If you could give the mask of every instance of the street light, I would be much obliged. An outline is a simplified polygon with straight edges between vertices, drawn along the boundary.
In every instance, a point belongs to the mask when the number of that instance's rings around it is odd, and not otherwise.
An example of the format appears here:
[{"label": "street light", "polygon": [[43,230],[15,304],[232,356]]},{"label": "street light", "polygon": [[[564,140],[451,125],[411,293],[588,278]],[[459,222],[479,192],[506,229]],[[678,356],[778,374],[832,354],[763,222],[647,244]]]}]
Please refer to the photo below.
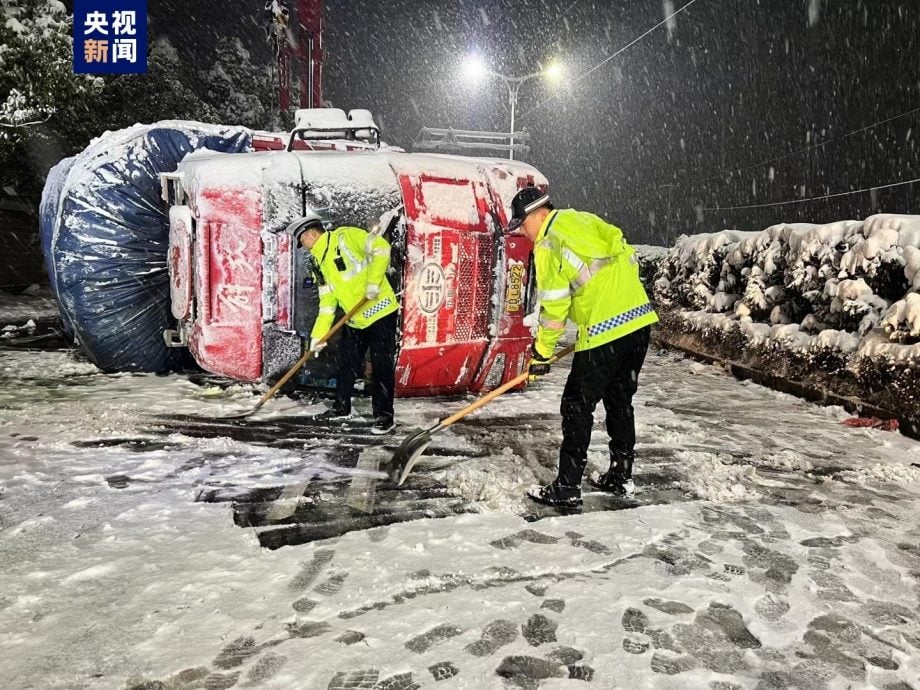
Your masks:
[{"label": "street light", "polygon": [[468,58],[465,67],[465,72],[469,80],[478,82],[485,77],[491,77],[499,79],[504,82],[508,89],[510,110],[510,140],[509,159],[514,159],[514,137],[515,117],[519,88],[525,82],[538,77],[543,77],[555,82],[562,78],[564,69],[561,63],[557,61],[550,64],[547,68],[519,77],[510,77],[489,68],[479,55],[473,55]]},{"label": "street light", "polygon": [[489,75],[489,70],[482,58],[478,54],[470,56],[465,65],[465,75],[468,80],[474,83],[481,81],[485,77]]},{"label": "street light", "polygon": [[552,62],[544,71],[545,76],[553,82],[558,82],[564,74],[564,66],[559,62]]}]

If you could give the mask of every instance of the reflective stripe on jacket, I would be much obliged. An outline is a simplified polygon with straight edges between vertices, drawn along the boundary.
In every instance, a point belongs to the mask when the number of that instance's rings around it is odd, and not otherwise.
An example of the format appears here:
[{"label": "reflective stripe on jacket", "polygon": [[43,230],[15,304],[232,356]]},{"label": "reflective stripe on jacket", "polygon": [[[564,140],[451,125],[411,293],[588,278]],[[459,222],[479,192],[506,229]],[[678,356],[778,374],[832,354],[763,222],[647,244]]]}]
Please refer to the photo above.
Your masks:
[{"label": "reflective stripe on jacket", "polygon": [[567,209],[551,211],[540,228],[534,247],[534,258],[540,307],[539,325],[534,347],[544,357],[551,356],[568,319],[579,327],[575,351],[588,350],[622,337],[658,320],[640,280],[635,249],[625,241],[621,230],[590,213]]},{"label": "reflective stripe on jacket", "polygon": [[381,318],[398,310],[399,306],[395,294],[386,277],[390,259],[390,245],[384,238],[356,227],[345,226],[323,233],[311,250],[325,283],[319,287],[319,313],[311,331],[311,338],[321,338],[328,332],[333,324],[337,306],[347,312],[363,299],[369,284],[379,285],[380,290],[376,299],[370,301],[348,322],[349,326],[359,329],[365,328]]}]

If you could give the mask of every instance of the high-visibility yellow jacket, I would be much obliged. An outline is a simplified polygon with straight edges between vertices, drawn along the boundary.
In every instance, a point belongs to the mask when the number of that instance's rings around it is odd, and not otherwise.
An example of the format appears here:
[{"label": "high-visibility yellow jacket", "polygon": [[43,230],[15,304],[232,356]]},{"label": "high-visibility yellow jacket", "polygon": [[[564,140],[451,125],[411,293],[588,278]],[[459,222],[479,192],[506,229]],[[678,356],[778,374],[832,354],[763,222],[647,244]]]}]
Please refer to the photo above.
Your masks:
[{"label": "high-visibility yellow jacket", "polygon": [[534,247],[534,258],[540,309],[539,327],[535,341],[535,349],[543,358],[551,356],[568,319],[579,327],[575,351],[589,350],[622,337],[658,320],[639,277],[638,266],[634,248],[625,241],[621,230],[590,213],[566,209],[551,211],[540,228]]},{"label": "high-visibility yellow jacket", "polygon": [[327,334],[333,324],[337,306],[348,312],[363,299],[368,285],[377,285],[380,289],[377,298],[370,301],[348,322],[349,326],[359,329],[365,328],[381,318],[398,310],[399,306],[395,294],[386,277],[390,259],[390,245],[384,238],[356,227],[345,226],[323,233],[310,251],[322,275],[323,283],[319,288],[320,310],[311,332],[311,338],[321,338]]}]

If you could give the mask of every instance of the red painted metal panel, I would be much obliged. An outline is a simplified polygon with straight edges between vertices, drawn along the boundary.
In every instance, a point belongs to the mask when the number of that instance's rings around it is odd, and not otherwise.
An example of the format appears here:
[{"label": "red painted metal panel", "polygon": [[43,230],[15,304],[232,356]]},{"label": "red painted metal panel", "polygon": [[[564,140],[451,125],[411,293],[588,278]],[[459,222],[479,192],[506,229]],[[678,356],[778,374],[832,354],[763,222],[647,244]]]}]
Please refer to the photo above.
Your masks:
[{"label": "red painted metal panel", "polygon": [[252,140],[252,148],[256,151],[282,150],[286,148],[286,142],[290,135],[274,134],[254,134]]},{"label": "red painted metal panel", "polygon": [[533,280],[531,262],[532,243],[523,235],[507,235],[505,239],[504,292],[500,306],[497,332],[498,338],[531,338],[530,329],[523,324],[527,306],[525,302],[529,281]]},{"label": "red painted metal panel", "polygon": [[262,369],[261,344],[262,334],[261,293],[262,287],[261,194],[255,190],[224,188],[204,188],[196,200],[199,219],[199,236],[196,244],[197,302],[201,313],[190,334],[189,349],[199,364],[210,371],[241,380],[255,381],[260,378]]},{"label": "red painted metal panel", "polygon": [[[503,265],[498,268],[493,287],[496,303],[495,320],[496,328],[480,369],[471,386],[472,391],[479,392],[493,388],[521,373],[529,360],[532,338],[530,328],[523,323],[528,309],[526,298],[530,281],[534,279],[532,275],[532,244],[525,236],[518,234],[505,234],[503,238]],[[496,190],[489,184],[489,189],[493,212],[503,227],[507,226],[506,213]],[[532,176],[517,178],[518,189],[534,182]],[[492,371],[493,367],[499,367],[502,371]]]},{"label": "red painted metal panel", "polygon": [[299,40],[300,104],[300,108],[312,108],[323,107],[322,90],[322,67],[323,61],[322,24],[324,0],[299,0],[298,5]]},{"label": "red painted metal panel", "polygon": [[406,211],[408,257],[403,300],[403,339],[397,366],[397,382],[401,395],[467,391],[478,369],[488,343],[492,285],[493,248],[485,214],[480,210],[487,207],[481,182],[457,177],[399,173]]},{"label": "red painted metal panel", "polygon": [[481,341],[466,343],[454,343],[446,345],[403,347],[400,352],[397,369],[397,392],[400,397],[407,397],[454,394],[467,391],[482,358],[486,343]]}]

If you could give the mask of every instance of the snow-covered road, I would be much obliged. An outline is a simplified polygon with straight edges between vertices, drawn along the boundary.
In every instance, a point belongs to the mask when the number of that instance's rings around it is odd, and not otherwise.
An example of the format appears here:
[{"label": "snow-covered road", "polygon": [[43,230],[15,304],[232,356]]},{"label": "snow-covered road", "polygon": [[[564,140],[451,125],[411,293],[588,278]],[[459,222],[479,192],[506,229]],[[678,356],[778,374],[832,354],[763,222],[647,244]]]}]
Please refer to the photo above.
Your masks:
[{"label": "snow-covered road", "polygon": [[[637,481],[642,507],[525,521],[533,511],[521,497],[527,484],[552,478],[558,440],[558,401],[566,371],[558,366],[540,387],[508,396],[443,434],[439,463],[455,449],[462,463],[421,473],[479,512],[384,526],[275,550],[261,549],[254,529],[236,526],[229,502],[198,502],[203,491],[273,491],[279,511],[289,513],[305,500],[306,487],[341,477],[373,483],[373,476],[335,468],[336,442],[280,442],[182,434],[151,424],[157,414],[219,415],[248,408],[256,398],[247,387],[209,388],[177,376],[103,375],[61,353],[0,352],[0,684],[3,688],[381,688],[622,687],[727,688],[916,687],[920,676],[920,444],[893,433],[842,427],[843,410],[819,407],[726,377],[718,370],[667,353],[649,356],[636,403],[639,432]],[[408,424],[427,425],[459,404],[453,400],[399,400],[397,414]],[[309,411],[288,400],[273,400],[261,419]],[[598,422],[590,461],[603,464],[605,440]],[[321,489],[310,501],[337,501]]]}]

